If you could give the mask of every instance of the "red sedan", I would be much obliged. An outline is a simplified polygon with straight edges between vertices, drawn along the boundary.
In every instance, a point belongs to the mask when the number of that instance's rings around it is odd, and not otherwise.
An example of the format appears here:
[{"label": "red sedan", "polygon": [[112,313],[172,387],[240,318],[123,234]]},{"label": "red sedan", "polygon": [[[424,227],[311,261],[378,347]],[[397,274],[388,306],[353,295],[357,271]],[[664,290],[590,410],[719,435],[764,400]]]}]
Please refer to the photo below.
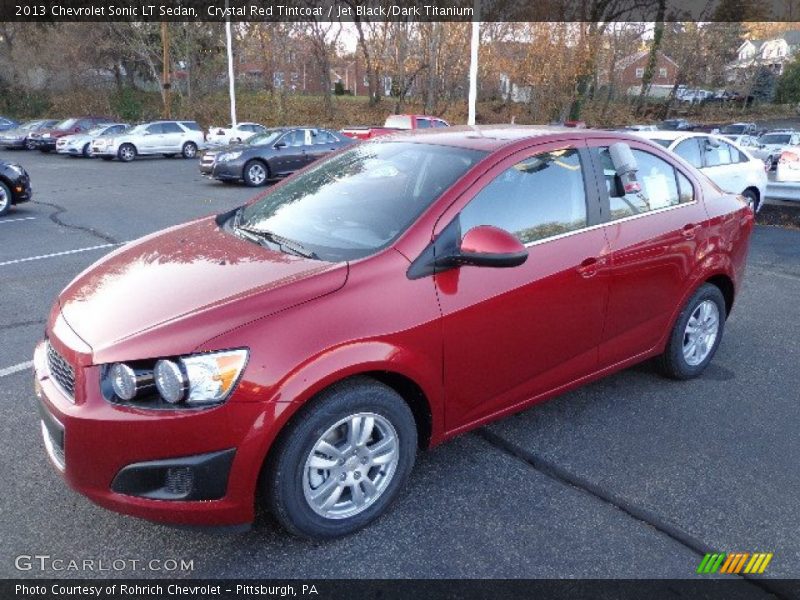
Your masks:
[{"label": "red sedan", "polygon": [[741,283],[754,216],[741,197],[724,193],[682,159],[638,137],[592,130],[497,127],[402,134],[351,147],[298,173],[238,210],[175,227],[123,246],[78,276],[58,297],[33,361],[47,453],[71,486],[106,508],[153,520],[200,525],[243,525],[252,522],[258,497],[290,532],[312,538],[349,534],[384,513],[408,479],[418,450],[654,356],[665,374],[682,380],[698,376],[713,358]]}]

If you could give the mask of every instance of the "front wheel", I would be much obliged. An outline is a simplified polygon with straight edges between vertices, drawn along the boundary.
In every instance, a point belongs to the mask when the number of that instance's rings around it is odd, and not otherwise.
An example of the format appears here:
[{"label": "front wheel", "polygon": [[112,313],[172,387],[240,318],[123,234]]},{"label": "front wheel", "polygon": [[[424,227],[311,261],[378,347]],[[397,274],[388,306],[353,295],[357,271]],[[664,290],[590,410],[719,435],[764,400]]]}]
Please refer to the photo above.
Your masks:
[{"label": "front wheel", "polygon": [[726,313],[725,300],[719,288],[714,285],[706,283],[701,286],[687,302],[675,323],[665,350],[658,360],[658,365],[663,374],[673,379],[686,380],[699,376],[711,361],[721,341],[724,329]]},{"label": "front wheel", "polygon": [[11,192],[9,188],[5,183],[0,181],[0,217],[6,214],[11,210],[12,202],[12,197]]},{"label": "front wheel", "polygon": [[82,156],[85,158],[91,158],[92,156],[91,148],[90,143],[87,143],[83,146],[82,151]]},{"label": "front wheel", "polygon": [[181,154],[184,158],[188,159],[195,158],[197,154],[198,148],[196,144],[192,142],[188,142],[183,145]]},{"label": "front wheel", "polygon": [[334,538],[355,532],[383,514],[399,493],[408,478],[414,463],[417,445],[417,433],[414,418],[404,399],[391,388],[369,378],[358,378],[334,385],[307,405],[282,435],[272,451],[263,482],[265,495],[273,515],[290,533],[309,538]]},{"label": "front wheel", "polygon": [[242,177],[246,185],[252,187],[260,186],[265,184],[268,178],[268,168],[265,164],[258,160],[251,160],[244,165]]}]

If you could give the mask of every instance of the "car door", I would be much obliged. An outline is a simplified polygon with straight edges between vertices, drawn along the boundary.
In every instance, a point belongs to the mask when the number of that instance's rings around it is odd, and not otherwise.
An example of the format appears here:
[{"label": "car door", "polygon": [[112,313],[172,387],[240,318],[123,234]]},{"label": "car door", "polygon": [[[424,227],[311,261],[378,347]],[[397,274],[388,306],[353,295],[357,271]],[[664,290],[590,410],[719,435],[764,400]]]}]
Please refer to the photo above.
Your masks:
[{"label": "car door", "polygon": [[307,164],[313,162],[323,157],[333,151],[337,149],[337,140],[331,133],[326,130],[320,129],[309,130],[311,142],[306,151]]},{"label": "car door", "polygon": [[147,128],[139,140],[136,140],[137,149],[140,154],[150,154],[160,152],[163,146],[163,131],[161,123],[152,123]]},{"label": "car door", "polygon": [[670,319],[686,291],[686,284],[697,263],[700,251],[705,246],[705,229],[701,226],[708,218],[691,178],[673,165],[659,150],[643,143],[629,142],[639,167],[637,177],[642,190],[618,196],[615,183],[615,171],[608,153],[608,145],[618,140],[590,141],[592,155],[602,171],[606,185],[601,186],[606,235],[611,259],[608,305],[599,356],[600,367],[605,368],[650,351],[660,341],[670,325]]},{"label": "car door", "polygon": [[275,143],[275,156],[270,162],[270,168],[274,174],[281,176],[287,175],[305,166],[306,160],[306,131],[303,129],[295,129],[287,132]]},{"label": "car door", "polygon": [[733,193],[741,193],[745,187],[745,173],[740,167],[738,163],[739,154],[738,150],[729,144],[717,138],[705,137],[699,141],[704,147],[704,166],[701,170],[723,190]]},{"label": "car door", "polygon": [[172,122],[164,122],[162,125],[162,146],[161,150],[166,153],[178,153],[182,151],[183,144],[187,136],[185,131],[179,124]]},{"label": "car door", "polygon": [[603,267],[607,243],[599,219],[598,190],[582,143],[545,144],[510,156],[493,167],[477,184],[438,221],[437,235],[447,228],[459,228],[461,235],[479,225],[493,225],[513,233],[526,245],[530,255],[524,264],[510,269],[464,266],[433,275],[443,317],[444,385],[447,395],[446,417],[448,429],[453,430],[564,385],[595,370],[609,280]]}]

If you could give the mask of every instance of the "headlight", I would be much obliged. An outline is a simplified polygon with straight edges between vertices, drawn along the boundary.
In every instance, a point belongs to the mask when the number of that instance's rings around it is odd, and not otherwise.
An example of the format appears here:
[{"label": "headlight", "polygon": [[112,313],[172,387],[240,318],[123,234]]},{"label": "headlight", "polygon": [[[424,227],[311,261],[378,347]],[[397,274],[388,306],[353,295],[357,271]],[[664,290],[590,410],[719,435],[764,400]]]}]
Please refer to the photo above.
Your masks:
[{"label": "headlight", "polygon": [[129,364],[117,363],[106,369],[101,381],[104,396],[113,402],[134,404],[138,407],[147,408],[197,407],[219,404],[227,399],[235,387],[247,361],[248,351],[244,349],[233,350],[149,361],[137,361]]},{"label": "headlight", "polygon": [[121,363],[117,363],[110,368],[109,375],[111,385],[114,392],[120,399],[128,401],[133,399],[136,395],[138,390],[136,375],[133,369],[127,365]]},{"label": "headlight", "polygon": [[220,162],[226,162],[238,159],[242,155],[242,151],[231,152],[223,153],[217,156],[216,160]]},{"label": "headlight", "polygon": [[51,134],[49,133],[44,133],[42,136],[42,138],[50,138],[51,136]]}]

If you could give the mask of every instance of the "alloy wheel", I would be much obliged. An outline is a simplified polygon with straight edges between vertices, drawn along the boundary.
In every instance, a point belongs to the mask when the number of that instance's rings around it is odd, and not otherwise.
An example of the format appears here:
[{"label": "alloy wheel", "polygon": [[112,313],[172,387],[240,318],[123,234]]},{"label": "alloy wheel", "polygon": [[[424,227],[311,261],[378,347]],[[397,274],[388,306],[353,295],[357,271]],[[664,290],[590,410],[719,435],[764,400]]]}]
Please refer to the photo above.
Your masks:
[{"label": "alloy wheel", "polygon": [[263,165],[259,163],[253,163],[248,169],[248,176],[249,180],[252,184],[256,186],[260,185],[264,183],[266,179],[266,171]]},{"label": "alloy wheel", "polygon": [[686,325],[683,342],[683,357],[690,366],[697,366],[706,359],[714,346],[719,332],[720,317],[718,305],[711,300],[704,300],[693,311]]},{"label": "alloy wheel", "polygon": [[398,436],[395,429],[388,419],[375,413],[357,413],[340,420],[332,426],[317,440],[307,458],[303,470],[303,491],[309,507],[319,515],[329,519],[345,519],[361,513],[374,503],[386,490],[396,470],[399,460],[399,447]]}]

